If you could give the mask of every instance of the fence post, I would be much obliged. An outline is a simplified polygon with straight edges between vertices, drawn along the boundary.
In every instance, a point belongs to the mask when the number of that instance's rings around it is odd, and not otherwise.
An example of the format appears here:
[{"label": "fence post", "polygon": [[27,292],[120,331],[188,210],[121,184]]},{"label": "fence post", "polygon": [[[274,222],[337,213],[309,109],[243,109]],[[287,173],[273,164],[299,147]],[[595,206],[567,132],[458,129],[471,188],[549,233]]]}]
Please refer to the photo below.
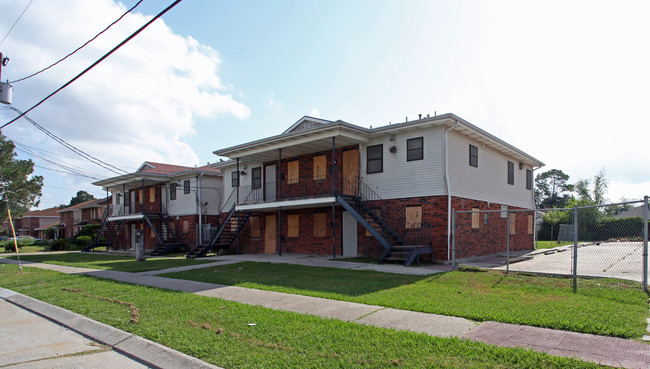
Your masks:
[{"label": "fence post", "polygon": [[452,270],[456,270],[455,261],[455,255],[456,247],[455,249],[456,243],[456,236],[455,238],[456,232],[455,222],[456,218],[456,213],[454,208],[452,208],[452,237]]},{"label": "fence post", "polygon": [[506,239],[507,237],[506,257],[506,274],[510,273],[509,272],[509,268],[510,250],[510,211],[508,210],[506,214],[507,228],[507,232]]},{"label": "fence post", "polygon": [[573,235],[574,239],[573,258],[573,292],[576,293],[577,291],[577,272],[578,240],[578,220],[577,205],[574,205],[573,214]]},{"label": "fence post", "polygon": [[645,292],[648,293],[648,214],[649,210],[648,205],[648,196],[644,196],[643,211],[644,226],[643,227],[643,287]]}]

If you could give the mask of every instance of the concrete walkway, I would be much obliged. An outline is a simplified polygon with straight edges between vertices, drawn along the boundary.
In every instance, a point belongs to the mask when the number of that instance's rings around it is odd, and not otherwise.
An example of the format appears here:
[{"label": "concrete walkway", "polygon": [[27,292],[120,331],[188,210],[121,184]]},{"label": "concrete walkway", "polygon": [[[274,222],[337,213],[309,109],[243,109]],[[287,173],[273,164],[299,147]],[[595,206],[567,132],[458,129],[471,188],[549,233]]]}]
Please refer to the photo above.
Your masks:
[{"label": "concrete walkway", "polygon": [[[238,287],[183,280],[179,280],[155,276],[158,272],[130,273],[106,270],[92,270],[45,264],[29,263],[29,267],[41,267],[66,273],[81,273],[101,278],[186,292],[275,309],[314,315],[326,318],[332,318],[362,324],[421,333],[442,337],[456,336],[472,340],[509,347],[523,347],[557,356],[571,357],[606,365],[630,368],[650,369],[650,345],[631,340],[492,322],[486,322],[478,325],[467,319],[386,308],[376,306]],[[292,258],[254,257],[257,255],[239,255],[230,257],[219,256],[214,265],[243,261],[265,261],[281,259],[285,263]],[[302,265],[333,266],[332,261],[294,256],[294,263]],[[362,264],[335,261],[336,265],[347,269],[355,269],[374,266],[370,263],[357,266],[347,264]],[[206,268],[210,263],[194,266],[190,268]],[[15,263],[15,261],[1,258],[0,262]],[[428,274],[438,272],[434,268],[429,268]],[[162,272],[176,271],[180,268],[173,268]],[[601,349],[606,346],[615,348],[611,350]],[[417,270],[425,268],[408,268],[397,266],[402,268]]]}]

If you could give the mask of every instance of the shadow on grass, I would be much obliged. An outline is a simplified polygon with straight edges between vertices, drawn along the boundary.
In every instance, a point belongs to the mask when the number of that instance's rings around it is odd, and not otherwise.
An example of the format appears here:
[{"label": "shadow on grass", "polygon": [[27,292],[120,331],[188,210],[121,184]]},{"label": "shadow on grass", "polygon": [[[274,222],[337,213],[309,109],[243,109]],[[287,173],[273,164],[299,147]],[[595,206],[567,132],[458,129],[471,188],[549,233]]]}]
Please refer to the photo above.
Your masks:
[{"label": "shadow on grass", "polygon": [[161,276],[179,279],[184,279],[210,283],[238,286],[294,293],[312,292],[319,295],[337,294],[348,296],[358,296],[412,284],[432,276],[418,276],[368,271],[351,270],[323,267],[253,262],[242,262],[204,269],[165,274]]}]

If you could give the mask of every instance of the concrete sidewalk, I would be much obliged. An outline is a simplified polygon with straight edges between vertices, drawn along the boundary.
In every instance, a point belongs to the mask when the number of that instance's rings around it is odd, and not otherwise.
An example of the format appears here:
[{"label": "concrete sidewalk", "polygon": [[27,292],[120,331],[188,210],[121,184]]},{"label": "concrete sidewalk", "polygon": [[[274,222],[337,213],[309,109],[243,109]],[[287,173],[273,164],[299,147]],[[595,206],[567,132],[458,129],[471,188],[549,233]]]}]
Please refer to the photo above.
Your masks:
[{"label": "concrete sidewalk", "polygon": [[[467,319],[386,308],[369,305],[275,292],[160,277],[151,272],[143,273],[130,273],[106,270],[88,270],[55,265],[22,263],[26,266],[41,267],[66,273],[77,273],[124,282],[181,291],[280,310],[302,313],[380,327],[428,334],[434,336],[447,337],[454,336],[501,346],[514,347],[523,347],[557,356],[571,357],[606,365],[630,368],[650,369],[650,345],[631,340],[500,323],[486,322],[478,325]],[[230,262],[242,261],[241,258],[227,260],[223,257],[218,257],[218,266]],[[298,262],[316,263],[297,257]],[[16,263],[12,260],[0,259],[0,262]],[[615,348],[609,351],[601,348],[606,346]],[[164,272],[177,271],[173,268]],[[201,268],[207,264],[192,267]],[[336,262],[344,265],[348,262]]]},{"label": "concrete sidewalk", "polygon": [[133,369],[156,368],[193,368],[212,369],[219,368],[177,351],[140,337],[103,324],[66,310],[5,289],[0,288],[0,337],[4,337],[0,348],[0,367],[33,369],[64,368],[112,368]]}]

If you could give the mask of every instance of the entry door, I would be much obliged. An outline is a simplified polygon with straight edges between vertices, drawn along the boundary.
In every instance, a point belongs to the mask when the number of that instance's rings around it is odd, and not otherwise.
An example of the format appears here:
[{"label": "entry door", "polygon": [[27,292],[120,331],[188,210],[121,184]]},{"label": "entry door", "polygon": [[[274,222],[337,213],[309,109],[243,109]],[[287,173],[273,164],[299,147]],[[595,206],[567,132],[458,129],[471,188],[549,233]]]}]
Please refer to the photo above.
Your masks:
[{"label": "entry door", "polygon": [[359,152],[358,148],[353,150],[349,150],[343,151],[342,164],[342,190],[343,194],[356,195],[357,185],[357,178],[359,174]]},{"label": "entry door", "polygon": [[276,165],[269,165],[265,167],[264,191],[265,201],[274,201],[276,198]]},{"label": "entry door", "polygon": [[265,227],[264,234],[265,232],[264,249],[265,254],[274,254],[276,251],[276,238],[277,230],[276,215],[265,215]]},{"label": "entry door", "polygon": [[131,224],[131,238],[130,249],[135,249],[136,245],[136,224]]},{"label": "entry door", "polygon": [[133,214],[136,213],[136,209],[135,205],[136,201],[135,191],[130,191],[130,209],[129,214]]},{"label": "entry door", "polygon": [[343,220],[343,257],[358,257],[357,246],[357,221],[348,211],[343,211],[342,222]]}]

